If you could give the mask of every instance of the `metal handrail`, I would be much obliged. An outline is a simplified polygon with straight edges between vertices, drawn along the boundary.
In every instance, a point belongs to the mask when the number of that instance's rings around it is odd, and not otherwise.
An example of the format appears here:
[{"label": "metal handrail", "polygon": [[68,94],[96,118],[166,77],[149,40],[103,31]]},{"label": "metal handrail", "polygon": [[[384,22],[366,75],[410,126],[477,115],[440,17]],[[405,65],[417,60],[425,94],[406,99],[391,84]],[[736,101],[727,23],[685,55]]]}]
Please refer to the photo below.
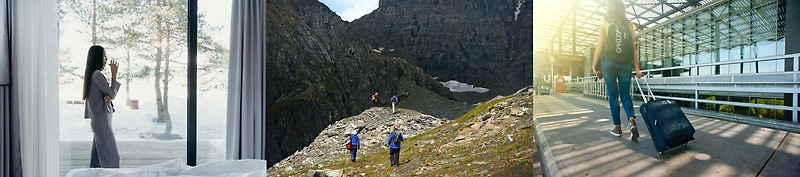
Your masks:
[{"label": "metal handrail", "polygon": [[[651,69],[647,70],[641,70],[641,72],[649,72],[669,70],[687,68],[695,68],[699,67],[719,65],[730,64],[744,63],[761,61],[776,60],[780,59],[795,58],[795,62],[800,55],[800,53],[795,53],[797,54],[779,55],[753,58],[749,59],[735,60],[722,61],[718,62],[708,63],[696,64],[680,66],[676,66],[664,68]],[[797,63],[796,62],[793,64],[797,65]]]},{"label": "metal handrail", "polygon": [[[699,99],[699,91],[731,91],[769,93],[779,93],[792,94],[792,98],[797,98],[800,91],[800,53],[794,54],[780,55],[740,60],[734,60],[672,67],[644,70],[640,71],[647,77],[652,78],[652,72],[677,69],[690,68],[698,69],[700,67],[719,65],[743,63],[787,59],[792,58],[793,67],[792,71],[760,73],[720,75],[714,75],[696,76],[698,75],[655,78],[656,81],[661,80],[662,82],[651,82],[652,87],[648,86],[648,88],[660,89],[694,91],[694,98],[686,98],[663,96],[656,95],[655,98],[677,100],[693,102],[696,108],[699,103],[705,103],[729,105],[757,108],[762,108],[792,111],[792,122],[798,123],[798,111],[800,111],[797,99],[792,99],[791,106],[779,105],[772,105],[712,100]],[[596,76],[582,78],[584,85],[584,96],[591,97],[607,100],[607,96],[602,79],[596,79]],[[734,80],[738,77],[761,76],[767,75],[785,75],[787,78],[791,76],[791,81],[776,82],[772,81],[751,81],[747,82]],[[699,81],[696,79],[706,79],[710,77],[727,77],[730,76],[730,82]],[[751,87],[741,86],[744,84],[769,84],[770,89],[765,89],[761,87]],[[631,88],[631,94],[635,94],[633,90]],[[670,80],[673,82],[666,82]]]}]

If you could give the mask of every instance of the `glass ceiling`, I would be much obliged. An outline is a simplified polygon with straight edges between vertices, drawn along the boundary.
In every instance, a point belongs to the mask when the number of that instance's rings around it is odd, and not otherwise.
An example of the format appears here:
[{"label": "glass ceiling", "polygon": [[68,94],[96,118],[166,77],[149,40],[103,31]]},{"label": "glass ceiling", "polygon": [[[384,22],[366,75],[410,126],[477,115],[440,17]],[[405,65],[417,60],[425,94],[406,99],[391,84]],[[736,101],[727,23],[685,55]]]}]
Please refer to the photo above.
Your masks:
[{"label": "glass ceiling", "polygon": [[[598,34],[598,23],[606,14],[606,0],[534,0],[534,31],[535,33],[534,52],[540,52],[582,56],[585,49],[589,46],[596,43]],[[622,0],[626,5],[627,17],[635,24],[639,30],[647,29],[677,17],[684,13],[709,3],[713,0]]]}]

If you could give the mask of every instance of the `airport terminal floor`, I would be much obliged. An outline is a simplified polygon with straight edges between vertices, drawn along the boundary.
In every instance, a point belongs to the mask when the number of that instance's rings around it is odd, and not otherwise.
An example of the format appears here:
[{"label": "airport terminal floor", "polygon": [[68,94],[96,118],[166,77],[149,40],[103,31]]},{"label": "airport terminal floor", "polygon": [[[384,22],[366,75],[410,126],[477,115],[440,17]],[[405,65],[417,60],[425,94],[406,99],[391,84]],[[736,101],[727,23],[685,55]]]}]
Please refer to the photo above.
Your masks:
[{"label": "airport terminal floor", "polygon": [[[586,97],[580,94],[566,93],[557,93],[548,95],[534,96],[535,135],[542,155],[545,176],[795,176],[800,174],[800,133],[790,132],[718,119],[687,114],[689,120],[696,130],[695,139],[685,146],[673,149],[660,154],[653,148],[653,143],[646,127],[639,128],[641,136],[637,141],[629,140],[630,132],[623,128],[623,137],[617,137],[608,133],[612,125],[610,118],[607,101]],[[638,125],[645,125],[638,110],[640,103],[634,102]]]}]

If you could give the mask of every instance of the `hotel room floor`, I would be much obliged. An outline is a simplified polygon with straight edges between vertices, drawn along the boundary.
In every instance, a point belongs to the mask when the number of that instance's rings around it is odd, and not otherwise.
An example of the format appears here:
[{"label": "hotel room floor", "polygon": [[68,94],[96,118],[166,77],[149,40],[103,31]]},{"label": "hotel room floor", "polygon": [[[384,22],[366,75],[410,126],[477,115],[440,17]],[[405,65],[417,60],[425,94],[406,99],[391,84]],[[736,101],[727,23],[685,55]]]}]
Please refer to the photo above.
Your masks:
[{"label": "hotel room floor", "polygon": [[[121,168],[127,168],[140,167],[165,162],[174,159],[181,158],[185,163],[187,141],[118,141],[118,148],[120,156],[120,164]],[[79,168],[88,168],[90,159],[91,141],[62,141],[60,144],[60,176],[64,176],[69,170]],[[202,164],[207,162],[225,160],[224,149],[221,149],[210,142],[204,141],[198,141],[197,146],[197,165]]]}]

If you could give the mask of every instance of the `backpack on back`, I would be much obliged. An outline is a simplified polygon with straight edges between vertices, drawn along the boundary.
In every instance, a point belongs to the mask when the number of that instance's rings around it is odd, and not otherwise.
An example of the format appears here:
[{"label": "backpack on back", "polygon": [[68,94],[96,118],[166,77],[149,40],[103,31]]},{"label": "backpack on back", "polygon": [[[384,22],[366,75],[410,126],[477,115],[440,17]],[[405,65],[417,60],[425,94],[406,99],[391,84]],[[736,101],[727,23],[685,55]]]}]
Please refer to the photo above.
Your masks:
[{"label": "backpack on back", "polygon": [[610,22],[608,27],[604,45],[604,52],[605,56],[616,63],[624,63],[631,62],[633,58],[633,49],[634,51],[633,43],[632,28],[631,30],[628,21],[616,21],[614,22]]},{"label": "backpack on back", "polygon": [[397,132],[394,132],[394,135],[392,141],[396,144],[400,143],[401,141],[399,137],[401,136],[401,133]]}]

